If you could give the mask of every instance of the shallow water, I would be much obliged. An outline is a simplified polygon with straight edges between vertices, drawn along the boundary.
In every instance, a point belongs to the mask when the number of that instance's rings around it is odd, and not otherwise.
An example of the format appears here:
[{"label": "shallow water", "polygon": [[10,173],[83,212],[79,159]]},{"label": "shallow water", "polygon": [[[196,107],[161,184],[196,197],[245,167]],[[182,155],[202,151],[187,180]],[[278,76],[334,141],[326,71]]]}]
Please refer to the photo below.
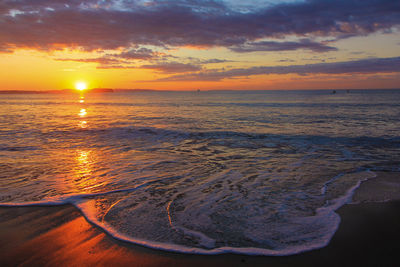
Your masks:
[{"label": "shallow water", "polygon": [[77,95],[0,95],[0,202],[4,205],[49,204],[71,203],[81,209],[88,220],[102,227],[117,238],[162,249],[196,253],[209,253],[232,252],[269,255],[287,255],[327,245],[339,224],[341,218],[333,211],[348,201],[360,182],[375,176],[374,171],[399,171],[400,147],[400,90],[353,91],[349,93],[342,91],[332,94],[328,91],[199,92],[142,92]]}]

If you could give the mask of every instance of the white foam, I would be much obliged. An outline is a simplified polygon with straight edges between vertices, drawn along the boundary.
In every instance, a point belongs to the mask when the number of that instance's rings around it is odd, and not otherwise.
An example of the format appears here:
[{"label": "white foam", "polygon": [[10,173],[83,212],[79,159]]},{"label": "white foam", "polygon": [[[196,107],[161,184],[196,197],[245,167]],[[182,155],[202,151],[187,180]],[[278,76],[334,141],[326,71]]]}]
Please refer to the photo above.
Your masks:
[{"label": "white foam", "polygon": [[[6,207],[31,206],[53,206],[67,204],[71,204],[79,209],[87,221],[100,228],[116,239],[126,242],[132,243],[150,248],[155,249],[173,252],[208,255],[230,253],[252,255],[277,256],[284,256],[296,254],[315,249],[322,248],[328,244],[336,231],[340,223],[340,217],[335,211],[342,206],[350,201],[353,194],[362,182],[376,176],[376,174],[370,171],[366,171],[367,175],[353,186],[342,196],[331,201],[327,206],[321,207],[316,210],[316,215],[312,216],[294,219],[295,222],[307,223],[311,224],[317,222],[326,226],[320,230],[321,237],[313,242],[279,249],[271,249],[251,247],[220,247],[211,249],[207,249],[152,241],[142,239],[134,238],[120,232],[104,221],[100,221],[91,207],[91,200],[86,198],[116,193],[134,191],[146,186],[148,184],[143,184],[134,188],[129,189],[117,190],[102,193],[90,194],[72,195],[40,201],[33,202],[13,203],[2,203],[0,206]],[[202,233],[179,226],[173,226],[177,229],[189,235],[199,237],[201,245],[207,248],[215,246],[215,240]]]},{"label": "white foam", "polygon": [[328,185],[332,183],[336,180],[343,176],[344,174],[345,173],[341,173],[337,175],[332,178],[325,183],[324,184],[321,189],[321,195],[324,195],[326,192]]}]

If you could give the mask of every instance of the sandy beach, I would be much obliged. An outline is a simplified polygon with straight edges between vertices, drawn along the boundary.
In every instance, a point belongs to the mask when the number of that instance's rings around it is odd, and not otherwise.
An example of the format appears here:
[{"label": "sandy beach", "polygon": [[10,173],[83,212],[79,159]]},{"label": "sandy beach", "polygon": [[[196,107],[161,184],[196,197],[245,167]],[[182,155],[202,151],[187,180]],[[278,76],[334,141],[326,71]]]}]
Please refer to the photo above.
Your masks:
[{"label": "sandy beach", "polygon": [[[381,203],[362,203],[345,205],[337,211],[343,219],[338,230],[327,247],[293,256],[283,257],[269,257],[238,255],[225,255],[207,256],[171,253],[149,249],[119,241],[112,238],[96,227],[88,223],[76,208],[70,205],[54,207],[24,207],[0,208],[0,266],[7,266],[182,266],[357,266],[396,266],[400,260],[398,253],[400,236],[400,200]],[[396,175],[380,174],[379,179],[374,179],[362,185],[354,197],[363,202],[366,194],[370,191],[371,186],[383,188],[396,179]]]}]

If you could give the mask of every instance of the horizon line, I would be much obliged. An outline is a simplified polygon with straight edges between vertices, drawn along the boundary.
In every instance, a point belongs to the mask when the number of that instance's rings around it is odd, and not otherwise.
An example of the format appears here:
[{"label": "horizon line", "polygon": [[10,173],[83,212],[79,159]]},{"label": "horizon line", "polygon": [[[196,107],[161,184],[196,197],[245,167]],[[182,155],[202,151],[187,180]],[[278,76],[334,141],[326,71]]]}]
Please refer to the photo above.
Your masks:
[{"label": "horizon line", "polygon": [[158,89],[126,88],[92,88],[84,91],[84,92],[73,89],[65,89],[43,90],[19,90],[15,89],[11,90],[0,90],[0,94],[73,94],[96,93],[110,93],[127,91],[134,92],[202,92],[231,91],[245,91],[249,92],[266,91],[349,91],[372,90],[400,90],[400,88],[348,88],[314,89],[186,89],[180,90]]}]

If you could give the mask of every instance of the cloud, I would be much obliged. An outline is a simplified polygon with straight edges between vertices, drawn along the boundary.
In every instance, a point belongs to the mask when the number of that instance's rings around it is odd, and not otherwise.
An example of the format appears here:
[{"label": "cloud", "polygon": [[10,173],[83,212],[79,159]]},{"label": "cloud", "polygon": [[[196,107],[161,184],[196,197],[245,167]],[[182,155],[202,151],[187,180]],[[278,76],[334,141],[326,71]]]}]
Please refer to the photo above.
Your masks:
[{"label": "cloud", "polygon": [[98,69],[136,69],[139,67],[132,65],[115,64],[101,64],[96,67]]},{"label": "cloud", "polygon": [[400,57],[394,57],[392,58],[376,58],[342,62],[324,63],[299,65],[283,66],[262,66],[247,68],[239,68],[227,70],[207,70],[195,73],[176,75],[161,79],[158,81],[217,81],[228,78],[246,77],[256,75],[281,74],[296,74],[300,75],[317,74],[348,74],[357,73],[361,74],[382,73],[400,72]]},{"label": "cloud", "polygon": [[191,64],[187,64],[175,62],[165,62],[167,63],[162,63],[147,65],[143,65],[139,68],[146,69],[150,69],[155,70],[159,72],[166,73],[181,73],[198,71],[202,69],[200,66]]},{"label": "cloud", "polygon": [[0,53],[12,53],[13,51],[13,50],[9,48],[3,47],[0,46]]},{"label": "cloud", "polygon": [[204,60],[200,62],[203,64],[209,64],[222,63],[229,62],[233,62],[232,60],[218,59],[207,59],[209,60]]},{"label": "cloud", "polygon": [[146,60],[153,59],[158,57],[162,55],[161,53],[157,53],[153,51],[150,49],[142,47],[143,48],[132,49],[128,49],[130,50],[122,52],[119,54],[113,54],[109,56],[112,56],[117,57],[125,59],[134,60],[132,59]]},{"label": "cloud", "polygon": [[297,42],[290,41],[286,42],[264,41],[256,42],[252,42],[236,46],[230,47],[230,50],[240,53],[252,52],[261,51],[288,51],[292,50],[305,49],[310,50],[314,52],[322,52],[337,51],[337,48],[325,45],[325,44],[314,42],[308,39],[302,39]]},{"label": "cloud", "polygon": [[71,61],[75,62],[92,63],[98,63],[103,65],[107,65],[112,64],[121,63],[120,60],[116,59],[109,58],[105,57],[99,57],[95,58],[58,58],[54,60],[59,61]]},{"label": "cloud", "polygon": [[395,26],[400,24],[400,2],[391,0],[312,0],[279,4],[250,9],[245,11],[233,9],[231,5],[225,5],[223,1],[211,0],[181,0],[177,1],[167,0],[138,1],[118,0],[105,1],[95,0],[82,1],[72,0],[21,0],[17,1],[3,0],[0,4],[0,47],[6,51],[21,48],[30,48],[42,50],[59,49],[65,47],[81,48],[85,50],[127,48],[137,45],[172,46],[176,47],[189,45],[196,46],[213,46],[236,47],[245,44],[250,44],[250,49],[276,49],[284,47],[299,47],[318,51],[333,49],[318,43],[305,44],[275,43],[260,43],[255,41],[264,38],[281,38],[287,36],[305,36],[312,37],[321,36],[337,38],[365,35],[381,30],[389,31]]},{"label": "cloud", "polygon": [[142,47],[135,48],[131,48],[127,50],[123,51],[119,53],[108,54],[104,54],[103,56],[92,58],[56,58],[55,61],[68,61],[88,63],[97,63],[100,65],[96,68],[106,69],[123,68],[137,68],[137,66],[131,66],[137,61],[164,59],[170,57],[170,56],[164,53],[159,52],[155,52],[150,49]]},{"label": "cloud", "polygon": [[287,58],[283,59],[281,59],[276,62],[295,62],[295,60]]},{"label": "cloud", "polygon": [[193,57],[188,57],[180,59],[184,61],[186,60],[190,62],[192,64],[200,65],[207,64],[226,63],[227,62],[234,62],[233,60],[221,59],[216,58],[206,59],[201,59]]}]

